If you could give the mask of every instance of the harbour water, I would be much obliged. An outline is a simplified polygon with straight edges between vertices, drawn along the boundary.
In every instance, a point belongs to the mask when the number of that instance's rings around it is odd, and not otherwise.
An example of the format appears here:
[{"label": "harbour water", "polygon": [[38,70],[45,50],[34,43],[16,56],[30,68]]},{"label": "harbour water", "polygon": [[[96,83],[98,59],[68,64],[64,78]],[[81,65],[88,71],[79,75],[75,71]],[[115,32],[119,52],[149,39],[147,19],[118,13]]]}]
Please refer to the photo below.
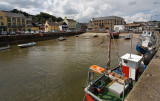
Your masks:
[{"label": "harbour water", "polygon": [[[108,40],[103,33],[99,33],[97,37],[92,37],[93,33],[85,33],[77,37],[73,36],[69,37],[64,41],[59,41],[56,39],[44,41],[37,42],[36,41],[37,45],[33,47],[24,48],[20,48],[15,45],[10,48],[9,50],[0,51],[0,101],[82,101],[84,96],[84,87],[86,83],[88,70],[89,66],[95,64],[106,68],[107,60],[107,54]],[[130,40],[124,40],[122,34],[119,39],[115,39],[116,47],[120,56],[130,52]],[[117,66],[119,63],[117,57],[115,48],[112,41],[111,63],[111,67]],[[132,53],[137,53],[136,50],[137,38],[135,35],[132,42]]]}]

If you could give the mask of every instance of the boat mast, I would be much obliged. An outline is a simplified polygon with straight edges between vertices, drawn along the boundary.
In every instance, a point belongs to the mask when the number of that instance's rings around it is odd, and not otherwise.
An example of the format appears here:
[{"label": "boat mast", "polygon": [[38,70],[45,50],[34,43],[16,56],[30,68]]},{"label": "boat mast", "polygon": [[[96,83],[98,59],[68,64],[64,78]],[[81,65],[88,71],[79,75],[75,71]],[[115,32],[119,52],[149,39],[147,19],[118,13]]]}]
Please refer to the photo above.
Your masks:
[{"label": "boat mast", "polygon": [[110,56],[111,44],[111,39],[112,35],[111,34],[111,29],[109,32],[110,38],[109,36],[109,41],[108,52],[108,56],[107,69],[106,67],[107,71],[110,67]]},{"label": "boat mast", "polygon": [[129,30],[130,34],[129,32],[131,38],[130,42],[131,46],[130,53],[130,59],[131,59],[132,47],[132,38],[131,27],[131,23],[130,26],[130,32]]}]

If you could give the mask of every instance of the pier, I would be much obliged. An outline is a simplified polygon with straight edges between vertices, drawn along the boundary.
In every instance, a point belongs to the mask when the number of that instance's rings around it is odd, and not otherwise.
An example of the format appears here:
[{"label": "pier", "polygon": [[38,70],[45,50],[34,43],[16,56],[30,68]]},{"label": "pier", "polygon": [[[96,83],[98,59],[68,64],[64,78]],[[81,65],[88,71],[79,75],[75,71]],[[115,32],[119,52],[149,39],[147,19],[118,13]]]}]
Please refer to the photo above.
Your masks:
[{"label": "pier", "polygon": [[[145,71],[141,76],[139,80],[136,84],[135,86],[129,94],[126,100],[124,101],[159,101],[160,97],[160,85],[159,87],[160,83],[160,52],[158,48],[160,47],[157,47],[158,51],[156,55],[151,61],[147,67]],[[154,33],[158,35],[159,36],[160,36],[158,31]],[[156,44],[159,44],[158,39],[157,41],[158,43]],[[160,38],[159,39],[160,41]]]}]

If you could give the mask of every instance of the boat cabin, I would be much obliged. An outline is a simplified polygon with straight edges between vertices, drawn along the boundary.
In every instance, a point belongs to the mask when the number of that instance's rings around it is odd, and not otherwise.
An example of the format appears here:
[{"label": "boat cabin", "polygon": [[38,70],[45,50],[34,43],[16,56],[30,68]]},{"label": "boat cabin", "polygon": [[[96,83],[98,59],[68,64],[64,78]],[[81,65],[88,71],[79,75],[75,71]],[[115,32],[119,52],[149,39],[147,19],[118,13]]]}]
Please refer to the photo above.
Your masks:
[{"label": "boat cabin", "polygon": [[123,69],[122,71],[124,75],[125,73],[125,77],[132,78],[133,80],[137,80],[137,76],[139,71],[139,66],[140,68],[141,62],[143,57],[141,56],[136,55],[134,54],[130,54],[128,53],[126,54],[121,57],[122,61],[122,65]]}]

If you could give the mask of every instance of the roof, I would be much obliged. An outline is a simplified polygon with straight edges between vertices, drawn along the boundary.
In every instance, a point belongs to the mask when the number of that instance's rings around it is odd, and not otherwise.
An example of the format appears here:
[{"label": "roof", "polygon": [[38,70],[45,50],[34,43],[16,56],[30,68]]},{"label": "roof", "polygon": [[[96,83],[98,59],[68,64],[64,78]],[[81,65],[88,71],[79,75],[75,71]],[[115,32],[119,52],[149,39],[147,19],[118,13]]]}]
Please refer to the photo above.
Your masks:
[{"label": "roof", "polygon": [[59,25],[57,23],[53,22],[48,22],[49,25]]},{"label": "roof", "polygon": [[105,17],[101,17],[93,18],[93,20],[100,20],[113,19],[123,19],[123,18],[116,16],[107,16]]},{"label": "roof", "polygon": [[22,14],[18,13],[4,12],[5,13],[7,17],[20,17],[24,18],[26,17]]},{"label": "roof", "polygon": [[128,53],[124,55],[120,58],[124,59],[135,62],[139,62],[142,58],[142,56],[134,55],[136,54],[131,54],[131,58],[130,59],[130,54]]},{"label": "roof", "polygon": [[67,19],[68,21],[72,21],[77,22],[75,20],[71,19]]}]

